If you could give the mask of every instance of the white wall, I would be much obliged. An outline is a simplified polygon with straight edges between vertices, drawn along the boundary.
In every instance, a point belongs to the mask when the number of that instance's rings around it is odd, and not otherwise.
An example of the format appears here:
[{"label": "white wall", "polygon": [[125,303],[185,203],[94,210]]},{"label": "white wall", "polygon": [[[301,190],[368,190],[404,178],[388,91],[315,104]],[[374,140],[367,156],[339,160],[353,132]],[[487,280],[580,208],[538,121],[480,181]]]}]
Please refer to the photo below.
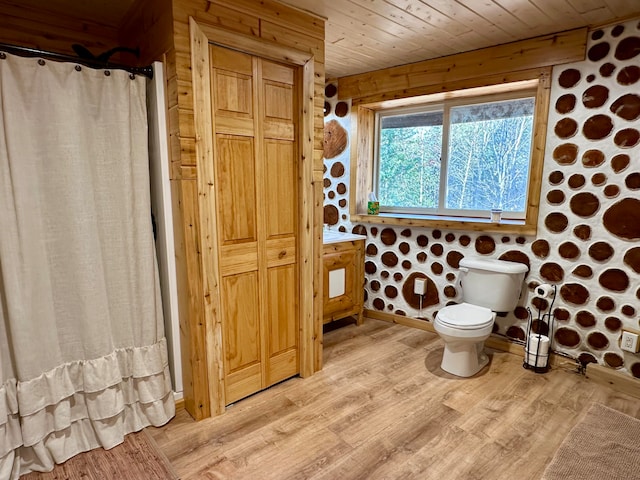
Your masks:
[{"label": "white wall", "polygon": [[147,95],[149,130],[149,145],[152,211],[156,221],[156,248],[158,260],[165,325],[165,335],[167,340],[169,359],[173,388],[177,398],[182,398],[183,385],[179,336],[179,324],[178,301],[174,247],[171,197],[169,173],[169,161],[167,131],[164,71],[162,63],[156,61],[153,65],[154,75],[147,88]]}]

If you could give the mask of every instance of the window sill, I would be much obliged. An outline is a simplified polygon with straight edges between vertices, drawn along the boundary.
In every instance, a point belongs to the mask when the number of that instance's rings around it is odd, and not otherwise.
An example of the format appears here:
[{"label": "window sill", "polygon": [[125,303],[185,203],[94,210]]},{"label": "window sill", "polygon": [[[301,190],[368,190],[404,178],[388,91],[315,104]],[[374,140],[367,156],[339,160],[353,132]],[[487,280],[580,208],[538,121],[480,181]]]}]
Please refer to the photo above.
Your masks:
[{"label": "window sill", "polygon": [[528,224],[523,220],[503,220],[499,223],[493,223],[490,219],[486,219],[474,217],[455,217],[433,216],[409,214],[387,213],[382,213],[378,215],[351,214],[351,223],[363,223],[420,227],[449,229],[453,230],[474,231],[505,233],[527,235],[535,235],[537,232],[536,224]]}]

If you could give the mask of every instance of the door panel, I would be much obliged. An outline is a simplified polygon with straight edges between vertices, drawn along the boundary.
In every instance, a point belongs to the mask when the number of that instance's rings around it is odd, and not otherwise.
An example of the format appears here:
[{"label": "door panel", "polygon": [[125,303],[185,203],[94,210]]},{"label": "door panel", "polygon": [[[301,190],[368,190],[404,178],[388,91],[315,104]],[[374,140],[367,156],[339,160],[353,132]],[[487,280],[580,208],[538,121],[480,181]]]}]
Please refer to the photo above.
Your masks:
[{"label": "door panel", "polygon": [[265,141],[266,176],[269,180],[266,191],[267,218],[266,223],[266,237],[271,238],[284,235],[295,236],[297,225],[296,204],[291,202],[291,198],[297,198],[297,169],[295,163],[294,146],[293,142],[269,139]]},{"label": "door panel", "polygon": [[290,321],[291,318],[295,318],[295,314],[297,306],[297,292],[296,277],[294,265],[288,265],[286,266],[276,267],[269,269],[268,280],[269,278],[269,298],[273,300],[269,303],[269,355],[273,356],[283,351],[297,346],[297,322]]},{"label": "door panel", "polygon": [[269,81],[264,81],[265,108],[265,116],[267,120],[283,120],[291,122],[293,113],[293,101],[292,86]]},{"label": "door panel", "polygon": [[228,116],[249,119],[253,118],[253,92],[254,88],[253,81],[253,60],[251,56],[243,53],[216,46],[210,46],[210,53],[211,63],[214,67],[212,73],[212,95],[214,116]]},{"label": "door panel", "polygon": [[297,355],[298,339],[298,329],[299,325],[297,313],[298,307],[297,303],[298,291],[297,278],[295,264],[270,268],[268,274],[268,289],[270,301],[268,307],[268,323],[269,327],[268,334],[268,384],[272,384],[294,375],[298,372],[298,359]]},{"label": "door panel", "polygon": [[295,82],[295,69],[264,60],[261,65],[263,103],[260,110],[262,120],[264,163],[266,181],[264,195],[267,206],[264,227],[265,231],[268,278],[267,332],[268,338],[266,347],[268,351],[267,384],[271,385],[296,374],[299,370],[299,310],[298,301],[299,295],[297,255],[298,169],[296,158],[297,145],[295,141],[296,125],[293,120],[296,114]]},{"label": "door panel", "polygon": [[258,259],[258,242],[248,242],[224,246],[220,247],[221,259],[219,263],[221,270],[220,274],[223,276],[233,275],[249,271],[255,270]]},{"label": "door panel", "polygon": [[225,292],[223,306],[226,317],[234,321],[225,322],[226,357],[227,363],[226,373],[232,373],[253,364],[261,362],[260,335],[258,316],[258,275],[256,271],[242,274],[224,277],[221,286]]},{"label": "door panel", "polygon": [[[266,60],[262,60],[262,77],[263,79],[293,86],[295,81],[295,69],[288,66]],[[294,117],[288,117],[292,119]]]},{"label": "door panel", "polygon": [[261,364],[256,363],[238,371],[225,375],[225,397],[227,405],[252,394],[262,389],[262,383]]},{"label": "door panel", "polygon": [[251,118],[253,113],[252,94],[252,79],[250,76],[239,74],[233,72],[217,71],[213,78],[214,80],[214,100],[216,103],[215,115],[227,115],[240,117]]},{"label": "door panel", "polygon": [[299,204],[298,191],[298,177],[297,108],[296,69],[220,47],[210,46],[214,149],[216,205],[218,236],[218,255],[221,277],[220,288],[225,366],[225,399],[228,404],[299,373],[299,262],[297,253]]},{"label": "door panel", "polygon": [[239,136],[246,136],[253,137],[254,120],[251,118],[238,118],[231,116],[221,116],[216,119],[215,132],[218,134],[223,134]]},{"label": "door panel", "polygon": [[223,278],[221,288],[224,292],[222,309],[224,313],[223,332],[225,351],[225,382],[226,404],[230,403],[262,389],[262,364],[261,335],[258,311],[259,307],[258,284],[258,275],[256,271]]},{"label": "door panel", "polygon": [[255,58],[248,54],[240,52],[240,51],[214,45],[210,45],[210,57],[211,65],[218,71],[222,70],[253,76],[253,59]]},{"label": "door panel", "polygon": [[254,142],[252,138],[223,135],[217,135],[216,173],[217,181],[217,197],[221,222],[221,239],[223,245],[240,242],[257,241],[256,222],[256,194],[254,156]]},{"label": "door panel", "polygon": [[266,252],[267,260],[267,266],[271,267],[290,264],[296,262],[297,258],[296,243],[296,238],[292,236],[290,237],[278,238],[267,241],[267,248]]},{"label": "door panel", "polygon": [[280,139],[293,141],[295,137],[295,124],[293,120],[296,112],[296,105],[294,83],[294,69],[270,62],[262,61],[262,96],[264,100],[263,117],[263,128],[265,138]]}]

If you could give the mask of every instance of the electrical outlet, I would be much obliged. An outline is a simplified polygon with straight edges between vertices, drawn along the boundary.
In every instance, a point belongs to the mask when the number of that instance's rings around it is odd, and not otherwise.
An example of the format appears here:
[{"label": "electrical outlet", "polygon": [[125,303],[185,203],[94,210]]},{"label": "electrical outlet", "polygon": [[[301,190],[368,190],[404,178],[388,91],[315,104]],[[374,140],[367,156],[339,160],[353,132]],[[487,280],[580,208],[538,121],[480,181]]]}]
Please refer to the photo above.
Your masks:
[{"label": "electrical outlet", "polygon": [[623,330],[621,338],[621,344],[620,346],[622,350],[628,351],[633,353],[637,353],[639,349],[639,337],[637,333],[635,333]]},{"label": "electrical outlet", "polygon": [[416,278],[414,284],[414,294],[419,295],[425,295],[426,293],[427,287],[427,283],[426,279],[422,278]]}]

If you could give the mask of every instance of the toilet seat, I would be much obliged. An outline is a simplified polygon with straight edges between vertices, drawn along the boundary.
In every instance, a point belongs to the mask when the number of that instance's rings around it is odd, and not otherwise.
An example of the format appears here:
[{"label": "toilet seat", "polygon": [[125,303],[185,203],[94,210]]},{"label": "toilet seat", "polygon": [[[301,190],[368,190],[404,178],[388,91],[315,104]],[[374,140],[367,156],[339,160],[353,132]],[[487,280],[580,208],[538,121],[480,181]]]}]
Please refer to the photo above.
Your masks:
[{"label": "toilet seat", "polygon": [[487,308],[475,305],[464,303],[447,306],[437,313],[436,320],[444,326],[461,330],[474,330],[484,328],[493,324],[495,317],[494,312]]}]

